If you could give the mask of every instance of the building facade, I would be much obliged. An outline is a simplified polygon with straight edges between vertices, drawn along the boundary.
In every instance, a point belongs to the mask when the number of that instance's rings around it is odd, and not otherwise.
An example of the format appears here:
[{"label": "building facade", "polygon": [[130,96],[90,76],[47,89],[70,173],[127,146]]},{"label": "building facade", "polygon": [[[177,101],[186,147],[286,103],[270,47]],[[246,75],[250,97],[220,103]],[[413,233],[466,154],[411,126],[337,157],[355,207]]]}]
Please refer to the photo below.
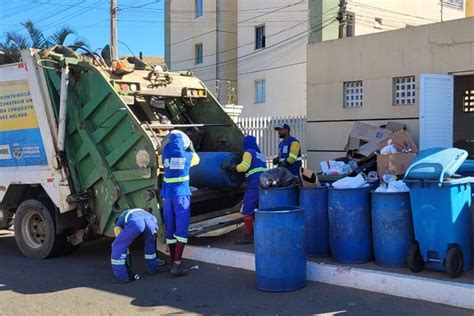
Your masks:
[{"label": "building facade", "polygon": [[221,104],[226,104],[231,97],[237,94],[237,0],[165,0],[165,61],[171,71],[183,71],[190,70],[204,82]]},{"label": "building facade", "polygon": [[[267,116],[293,116],[306,114],[307,96],[306,86],[307,72],[307,44],[336,39],[339,35],[341,27],[343,36],[355,36],[432,23],[465,17],[467,0],[392,0],[388,1],[368,0],[347,1],[346,7],[340,7],[341,0],[305,0],[289,2],[285,0],[260,0],[256,1],[240,0],[167,0],[165,6],[165,19],[166,61],[172,70],[193,70],[218,97],[219,101],[224,104],[233,101],[243,106],[242,117]],[[344,23],[342,29],[339,19],[342,15]],[[233,95],[237,96],[236,100],[229,97]],[[330,63],[330,59],[320,61]]]},{"label": "building facade", "polygon": [[[363,122],[378,126],[391,121],[403,123],[416,142],[421,142],[421,148],[426,140],[445,140],[446,145],[455,144],[460,147],[470,146],[474,141],[474,63],[474,17],[393,31],[313,44],[308,45],[308,67],[307,146],[309,167],[318,170],[320,161],[345,156],[345,147],[354,122]],[[331,60],[321,64],[320,60]]]}]

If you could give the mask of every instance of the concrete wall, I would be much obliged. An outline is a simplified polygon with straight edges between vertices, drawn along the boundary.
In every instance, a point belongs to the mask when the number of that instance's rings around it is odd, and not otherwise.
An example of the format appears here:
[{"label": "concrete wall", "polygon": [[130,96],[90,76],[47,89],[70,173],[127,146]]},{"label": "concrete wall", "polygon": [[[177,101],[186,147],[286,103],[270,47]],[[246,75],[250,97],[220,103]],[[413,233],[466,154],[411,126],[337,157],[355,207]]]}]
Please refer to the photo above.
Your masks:
[{"label": "concrete wall", "polygon": [[[307,84],[308,101],[307,106],[308,125],[307,132],[307,142],[309,167],[319,169],[319,161],[344,156],[344,147],[347,141],[347,137],[355,121],[361,121],[376,125],[385,124],[389,119],[406,123],[408,130],[417,142],[419,135],[419,104],[400,106],[392,106],[392,77],[416,75],[417,93],[420,73],[446,74],[474,70],[474,17],[458,20],[338,40],[308,45]],[[363,80],[364,103],[362,108],[343,108],[343,81]]]}]

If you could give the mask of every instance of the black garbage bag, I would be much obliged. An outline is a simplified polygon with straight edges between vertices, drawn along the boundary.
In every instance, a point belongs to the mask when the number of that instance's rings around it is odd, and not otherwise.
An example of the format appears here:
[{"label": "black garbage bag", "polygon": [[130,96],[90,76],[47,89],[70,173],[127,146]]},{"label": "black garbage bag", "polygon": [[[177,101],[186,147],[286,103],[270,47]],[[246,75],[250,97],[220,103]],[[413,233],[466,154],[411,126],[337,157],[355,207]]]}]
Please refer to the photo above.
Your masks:
[{"label": "black garbage bag", "polygon": [[282,167],[272,169],[268,170],[260,175],[260,188],[283,187],[287,187],[297,185],[299,184],[299,177],[294,175],[287,169]]}]

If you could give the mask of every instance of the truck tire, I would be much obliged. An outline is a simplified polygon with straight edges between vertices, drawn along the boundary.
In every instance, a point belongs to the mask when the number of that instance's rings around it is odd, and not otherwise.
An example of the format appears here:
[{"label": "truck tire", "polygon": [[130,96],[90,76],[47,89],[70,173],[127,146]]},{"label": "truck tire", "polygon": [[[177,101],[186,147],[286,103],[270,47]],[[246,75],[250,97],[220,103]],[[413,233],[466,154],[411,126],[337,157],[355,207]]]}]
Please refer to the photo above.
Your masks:
[{"label": "truck tire", "polygon": [[57,255],[64,249],[66,242],[65,237],[56,235],[54,216],[54,207],[49,203],[33,199],[29,199],[22,202],[17,209],[14,220],[14,230],[16,242],[20,250],[26,257],[36,259],[43,259]]},{"label": "truck tire", "polygon": [[7,229],[9,229],[13,224],[13,212],[12,210],[8,210],[0,209],[0,218],[0,230]]}]

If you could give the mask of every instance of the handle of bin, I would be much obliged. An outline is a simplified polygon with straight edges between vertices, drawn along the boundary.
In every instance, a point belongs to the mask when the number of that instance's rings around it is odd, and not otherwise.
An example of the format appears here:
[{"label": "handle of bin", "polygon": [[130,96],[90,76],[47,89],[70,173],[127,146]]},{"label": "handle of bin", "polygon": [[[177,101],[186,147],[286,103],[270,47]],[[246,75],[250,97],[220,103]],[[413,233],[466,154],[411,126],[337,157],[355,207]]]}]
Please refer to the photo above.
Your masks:
[{"label": "handle of bin", "polygon": [[424,168],[430,167],[439,172],[439,173],[440,174],[435,176],[439,179],[437,180],[430,180],[422,179],[427,182],[436,182],[441,184],[444,178],[445,173],[445,169],[443,168],[442,164],[438,163],[421,163],[417,164],[412,164],[408,169],[405,174],[404,179],[405,182],[415,182],[409,180],[415,180],[409,178],[410,173],[419,169]]}]

